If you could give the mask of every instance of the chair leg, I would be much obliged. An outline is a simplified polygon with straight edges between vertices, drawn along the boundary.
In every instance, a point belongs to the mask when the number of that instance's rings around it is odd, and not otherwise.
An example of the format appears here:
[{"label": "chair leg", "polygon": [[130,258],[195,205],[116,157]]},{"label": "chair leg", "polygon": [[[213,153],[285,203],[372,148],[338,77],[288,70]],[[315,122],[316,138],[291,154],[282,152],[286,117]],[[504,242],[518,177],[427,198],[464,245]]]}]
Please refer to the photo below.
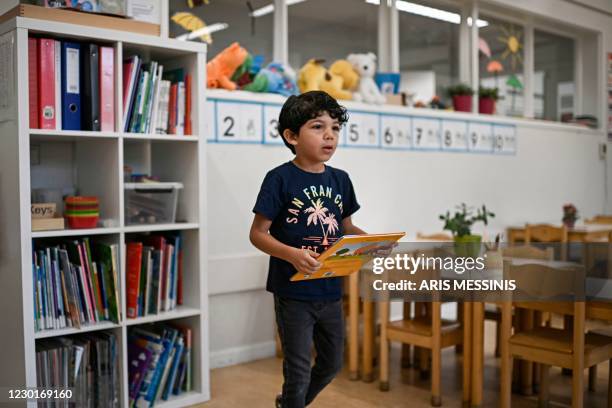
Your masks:
[{"label": "chair leg", "polygon": [[438,346],[431,350],[432,358],[432,366],[431,375],[432,389],[431,406],[438,407],[442,405],[441,398],[441,350],[438,343]]},{"label": "chair leg", "polygon": [[512,329],[511,312],[504,308],[509,306],[504,305],[503,307],[501,320],[498,325],[501,327],[500,338],[501,369],[500,376],[501,387],[500,394],[500,408],[510,408],[511,402],[512,381],[513,373],[513,359],[511,353],[509,341]]},{"label": "chair leg", "polygon": [[609,367],[608,386],[608,408],[612,408],[612,359],[610,359],[609,362]]},{"label": "chair leg", "polygon": [[389,391],[389,344],[387,336],[387,326],[389,319],[389,301],[381,301],[379,304],[380,328],[381,326],[380,335],[380,372],[379,387],[381,391]]},{"label": "chair leg", "polygon": [[596,390],[597,376],[597,365],[594,365],[589,368],[588,379],[588,390],[591,392],[595,392]]},{"label": "chair leg", "polygon": [[582,370],[578,369],[572,369],[572,408],[583,408],[584,390],[584,382],[583,378],[584,374]]},{"label": "chair leg", "polygon": [[495,324],[496,324],[496,340],[495,353],[495,357],[498,358],[501,356],[501,349],[500,345],[501,339],[501,321],[497,320]]},{"label": "chair leg", "polygon": [[374,305],[372,301],[368,300],[363,300],[363,338],[362,373],[362,377],[363,381],[368,383],[373,381],[373,359],[374,337],[374,320],[373,315]]},{"label": "chair leg", "polygon": [[421,379],[427,379],[429,375],[429,354],[430,350],[423,347],[419,348],[420,354],[419,359],[420,369],[420,373]]},{"label": "chair leg", "polygon": [[539,388],[540,386],[539,393],[539,407],[544,408],[548,406],[549,398],[549,371],[550,365],[540,364],[540,381]]},{"label": "chair leg", "polygon": [[[412,366],[411,357],[411,352],[412,346],[409,344],[402,344],[401,359],[401,368],[409,368]],[[412,302],[404,302],[403,307],[403,320],[405,321],[411,319]]]}]

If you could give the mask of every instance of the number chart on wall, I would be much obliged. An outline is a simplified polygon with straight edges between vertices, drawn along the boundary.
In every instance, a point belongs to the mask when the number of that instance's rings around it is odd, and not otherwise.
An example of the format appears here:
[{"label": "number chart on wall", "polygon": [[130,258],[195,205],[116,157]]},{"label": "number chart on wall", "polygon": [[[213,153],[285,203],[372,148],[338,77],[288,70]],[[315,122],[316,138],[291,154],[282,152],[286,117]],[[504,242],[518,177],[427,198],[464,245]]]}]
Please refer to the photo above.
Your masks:
[{"label": "number chart on wall", "polygon": [[[339,142],[340,146],[356,148],[422,151],[446,151],[488,154],[501,154],[514,155],[517,151],[517,137],[515,125],[497,124],[484,121],[426,117],[415,115],[405,115],[394,113],[383,113],[349,110],[349,120],[344,128]],[[278,133],[278,118],[281,108],[280,104],[230,100],[212,98],[207,101],[207,141],[213,143],[247,143],[273,145],[283,145],[282,139]]]}]

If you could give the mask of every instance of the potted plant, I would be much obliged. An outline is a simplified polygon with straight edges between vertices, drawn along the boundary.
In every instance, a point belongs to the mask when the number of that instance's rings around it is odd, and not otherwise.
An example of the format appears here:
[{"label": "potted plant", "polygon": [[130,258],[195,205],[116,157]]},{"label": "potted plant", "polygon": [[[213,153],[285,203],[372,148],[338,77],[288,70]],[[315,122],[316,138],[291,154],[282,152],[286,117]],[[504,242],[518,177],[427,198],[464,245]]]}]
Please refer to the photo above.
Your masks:
[{"label": "potted plant", "polygon": [[471,229],[472,225],[478,221],[482,221],[484,225],[488,225],[488,219],[494,217],[494,213],[488,211],[485,205],[477,209],[476,214],[473,213],[473,209],[462,203],[457,208],[452,218],[449,211],[439,216],[440,220],[444,221],[444,229],[452,232],[455,244],[455,251],[458,256],[468,256],[477,257],[480,251],[481,236],[472,234]]},{"label": "potted plant", "polygon": [[446,90],[451,98],[452,98],[453,102],[453,106],[455,111],[467,112],[471,112],[472,108],[472,99],[473,91],[469,85],[463,84],[459,84],[450,87]]},{"label": "potted plant", "polygon": [[479,113],[486,114],[493,114],[495,111],[495,103],[499,98],[498,91],[497,87],[493,88],[481,87],[479,89]]},{"label": "potted plant", "polygon": [[565,225],[569,228],[573,228],[576,220],[579,218],[578,213],[576,208],[573,204],[569,203],[570,204],[565,204],[563,207],[563,216],[562,220],[564,225]]}]

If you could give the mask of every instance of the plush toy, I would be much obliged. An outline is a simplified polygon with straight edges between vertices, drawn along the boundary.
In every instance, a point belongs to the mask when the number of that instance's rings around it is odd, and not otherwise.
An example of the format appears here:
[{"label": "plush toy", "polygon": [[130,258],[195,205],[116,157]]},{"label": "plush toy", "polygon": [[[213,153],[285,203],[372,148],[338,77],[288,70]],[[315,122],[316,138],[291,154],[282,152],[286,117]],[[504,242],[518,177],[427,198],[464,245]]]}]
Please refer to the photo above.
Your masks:
[{"label": "plush toy", "polygon": [[365,54],[351,54],[346,58],[351,64],[360,77],[358,91],[353,94],[353,99],[364,102],[380,104],[385,103],[386,99],[381,93],[374,80],[374,76],[376,71],[376,55],[372,53]]},{"label": "plush toy", "polygon": [[244,62],[238,67],[230,79],[237,84],[238,88],[242,88],[252,82],[261,69],[263,64],[264,57],[260,55],[256,55],[254,56],[249,53],[246,58]]},{"label": "plush toy", "polygon": [[249,53],[236,42],[235,42],[215,56],[207,65],[207,86],[210,88],[222,88],[230,90],[235,90],[237,87],[236,83],[230,79],[238,67],[240,67],[244,62]]},{"label": "plush toy", "polygon": [[256,75],[252,82],[243,87],[242,89],[253,92],[259,92],[276,93],[285,96],[295,95],[299,93],[295,79],[295,72],[289,66],[274,62],[269,64]]},{"label": "plush toy", "polygon": [[352,93],[348,91],[343,90],[343,80],[341,76],[333,75],[321,64],[325,61],[321,59],[310,59],[299,71],[297,83],[299,88],[302,93],[314,90],[321,90],[326,92],[333,97],[337,99],[352,99]]},{"label": "plush toy", "polygon": [[343,89],[350,91],[356,91],[359,84],[359,75],[354,69],[351,63],[346,60],[337,60],[330,66],[329,71],[332,75],[340,76],[343,80]]}]

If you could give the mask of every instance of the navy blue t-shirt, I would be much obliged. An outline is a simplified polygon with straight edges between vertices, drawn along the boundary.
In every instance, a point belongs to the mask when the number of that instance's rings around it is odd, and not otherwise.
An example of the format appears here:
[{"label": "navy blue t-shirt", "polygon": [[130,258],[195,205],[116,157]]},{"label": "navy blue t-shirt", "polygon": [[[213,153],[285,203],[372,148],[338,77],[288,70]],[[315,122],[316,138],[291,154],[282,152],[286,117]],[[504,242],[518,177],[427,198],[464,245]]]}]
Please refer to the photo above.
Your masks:
[{"label": "navy blue t-shirt", "polygon": [[[309,249],[320,254],[343,235],[342,220],[356,212],[359,208],[351,181],[347,173],[329,166],[321,173],[312,173],[301,169],[290,161],[275,168],[268,172],[263,182],[252,212],[262,215],[271,221],[270,234],[279,241],[292,247]],[[289,262],[271,256],[266,289],[279,296],[304,300],[337,300],[342,296],[341,278],[331,278],[291,282],[290,277],[296,273],[296,269]]]}]

